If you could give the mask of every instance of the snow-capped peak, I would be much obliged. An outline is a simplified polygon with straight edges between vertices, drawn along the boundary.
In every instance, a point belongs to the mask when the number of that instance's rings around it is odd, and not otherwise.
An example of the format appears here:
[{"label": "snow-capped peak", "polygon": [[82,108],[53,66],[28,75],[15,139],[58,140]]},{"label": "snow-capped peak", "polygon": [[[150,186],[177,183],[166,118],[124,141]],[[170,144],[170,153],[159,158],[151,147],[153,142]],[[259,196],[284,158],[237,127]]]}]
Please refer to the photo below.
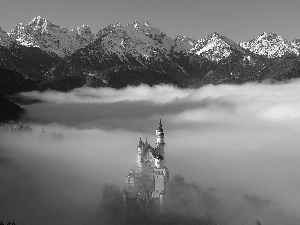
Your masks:
[{"label": "snow-capped peak", "polygon": [[252,52],[260,55],[264,55],[268,57],[269,58],[273,58],[280,57],[287,54],[292,54],[299,55],[299,47],[294,43],[287,40],[281,36],[278,35],[274,33],[268,33],[264,32],[257,37],[247,42],[243,42],[239,43],[240,46],[251,51]]},{"label": "snow-capped peak", "polygon": [[44,25],[45,24],[49,23],[49,21],[47,19],[40,16],[35,17],[30,23],[29,21],[29,25],[34,26],[38,26],[40,27]]},{"label": "snow-capped peak", "polygon": [[198,55],[201,55],[213,61],[218,61],[231,55],[232,52],[236,50],[244,53],[245,51],[237,44],[233,41],[226,37],[221,35],[216,32],[214,32],[205,38],[198,41],[198,42],[191,51]]},{"label": "snow-capped peak", "polygon": [[173,44],[173,40],[157,28],[152,27],[148,22],[143,23],[136,21],[131,22],[125,25],[121,25],[120,23],[113,24],[99,31],[97,35],[97,38],[103,38],[107,36],[109,34],[113,32],[126,33],[127,36],[131,39],[135,39],[136,36],[140,36],[141,40],[139,41],[143,42],[146,41],[147,43],[146,39],[150,38],[154,43],[161,45],[165,50],[169,52],[170,51]]},{"label": "snow-capped peak", "polygon": [[45,18],[38,16],[26,25],[24,25],[21,23],[17,24],[15,28],[11,31],[10,36],[17,41],[22,45],[27,46],[39,47],[44,50],[50,52],[55,53],[61,57],[71,54],[78,49],[87,45],[94,39],[94,35],[91,33],[90,28],[86,25],[70,30],[66,28],[62,28],[59,26],[54,24]]},{"label": "snow-capped peak", "polygon": [[[100,46],[103,51],[111,56],[116,56],[120,61],[128,63],[134,58],[138,62],[144,67],[151,64],[152,60],[156,60],[158,63],[162,63],[167,64],[172,68],[180,73],[186,73],[183,69],[177,65],[175,65],[171,59],[168,54],[170,51],[173,44],[172,38],[168,37],[162,32],[158,29],[153,27],[147,24],[134,21],[125,25],[116,24],[111,25],[101,30],[97,35],[97,40],[88,47],[91,48]],[[166,72],[163,68],[162,71]]]}]

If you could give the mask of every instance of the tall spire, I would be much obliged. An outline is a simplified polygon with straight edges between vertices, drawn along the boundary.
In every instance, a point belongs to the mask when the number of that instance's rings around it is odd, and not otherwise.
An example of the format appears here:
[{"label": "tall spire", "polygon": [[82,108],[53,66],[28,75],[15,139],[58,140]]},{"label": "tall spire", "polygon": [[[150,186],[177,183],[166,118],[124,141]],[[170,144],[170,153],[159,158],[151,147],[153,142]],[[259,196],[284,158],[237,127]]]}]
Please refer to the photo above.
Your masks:
[{"label": "tall spire", "polygon": [[157,129],[158,132],[163,132],[162,123],[160,118],[159,127]]},{"label": "tall spire", "polygon": [[160,119],[159,123],[159,127],[156,129],[157,145],[160,144],[164,144],[164,131],[163,131],[161,119]]},{"label": "tall spire", "polygon": [[141,135],[140,135],[138,147],[142,147],[142,142]]}]

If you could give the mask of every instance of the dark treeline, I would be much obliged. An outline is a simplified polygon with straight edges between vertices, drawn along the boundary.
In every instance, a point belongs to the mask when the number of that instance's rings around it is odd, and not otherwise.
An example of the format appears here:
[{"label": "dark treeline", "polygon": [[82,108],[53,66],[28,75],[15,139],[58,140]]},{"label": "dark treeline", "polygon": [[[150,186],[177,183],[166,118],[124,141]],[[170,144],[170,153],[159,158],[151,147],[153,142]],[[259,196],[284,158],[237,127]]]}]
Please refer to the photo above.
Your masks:
[{"label": "dark treeline", "polygon": [[8,100],[6,97],[8,95],[14,94],[19,92],[36,90],[37,86],[36,82],[25,78],[22,74],[16,71],[7,69],[5,68],[0,68],[0,122],[3,122],[11,120],[19,120],[24,112],[26,111],[18,105]]}]

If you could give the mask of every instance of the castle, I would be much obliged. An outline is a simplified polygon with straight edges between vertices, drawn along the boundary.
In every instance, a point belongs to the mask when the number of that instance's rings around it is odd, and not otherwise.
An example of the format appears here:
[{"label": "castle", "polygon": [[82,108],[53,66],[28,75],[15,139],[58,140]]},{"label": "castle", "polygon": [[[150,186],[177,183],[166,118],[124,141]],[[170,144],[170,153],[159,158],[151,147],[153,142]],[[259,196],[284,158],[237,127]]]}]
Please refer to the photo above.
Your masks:
[{"label": "castle", "polygon": [[152,147],[146,142],[142,141],[141,136],[137,148],[137,167],[136,171],[131,169],[125,179],[125,189],[123,193],[123,209],[126,214],[130,207],[137,207],[142,210],[151,208],[162,213],[166,213],[166,196],[168,188],[169,178],[169,173],[168,169],[165,165],[164,149],[165,145],[164,140],[164,134],[161,121],[160,119],[159,127],[156,130],[156,147]]}]

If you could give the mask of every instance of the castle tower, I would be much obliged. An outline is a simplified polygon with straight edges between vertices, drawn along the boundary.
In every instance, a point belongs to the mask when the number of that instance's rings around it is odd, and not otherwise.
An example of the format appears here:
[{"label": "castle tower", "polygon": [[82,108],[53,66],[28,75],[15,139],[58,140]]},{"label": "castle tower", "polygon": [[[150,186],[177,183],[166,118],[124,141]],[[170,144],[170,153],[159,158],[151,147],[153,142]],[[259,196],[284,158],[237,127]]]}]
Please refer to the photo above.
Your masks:
[{"label": "castle tower", "polygon": [[157,145],[162,144],[163,146],[165,145],[164,140],[164,134],[162,126],[161,120],[160,118],[159,126],[156,130],[157,143],[156,143]]},{"label": "castle tower", "polygon": [[152,208],[151,204],[157,206],[155,207],[159,212],[164,213],[166,212],[166,198],[168,194],[169,172],[167,167],[165,166],[164,151],[165,142],[164,141],[164,132],[161,121],[160,119],[158,128],[156,130],[156,147],[151,147],[150,143],[142,141],[141,136],[136,149],[137,153],[137,171],[131,170],[128,174],[125,179],[125,191],[123,195],[123,211],[126,212],[130,207],[131,203],[137,204],[138,208],[142,209],[146,207]]},{"label": "castle tower", "polygon": [[141,139],[141,137],[140,135],[139,143],[137,147],[137,164],[138,172],[142,172],[143,167],[142,160],[142,159],[143,143]]}]

